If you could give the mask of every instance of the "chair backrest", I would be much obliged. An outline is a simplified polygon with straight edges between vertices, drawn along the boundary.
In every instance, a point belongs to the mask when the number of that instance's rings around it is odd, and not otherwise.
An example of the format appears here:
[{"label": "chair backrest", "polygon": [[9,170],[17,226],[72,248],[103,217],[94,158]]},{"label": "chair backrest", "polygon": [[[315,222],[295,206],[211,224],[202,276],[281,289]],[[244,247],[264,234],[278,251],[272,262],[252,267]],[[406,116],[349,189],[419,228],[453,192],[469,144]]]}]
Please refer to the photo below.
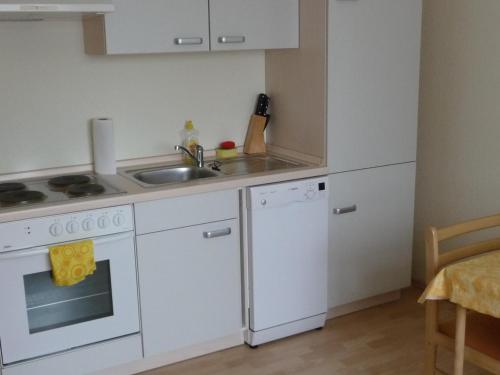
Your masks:
[{"label": "chair backrest", "polygon": [[426,267],[427,271],[426,277],[428,283],[432,280],[442,267],[462,259],[482,254],[491,251],[500,249],[500,237],[492,239],[486,241],[478,242],[450,250],[443,254],[439,253],[439,242],[470,233],[496,227],[500,227],[500,215],[485,217],[473,220],[442,228],[429,227],[426,232],[426,251],[427,263]]}]

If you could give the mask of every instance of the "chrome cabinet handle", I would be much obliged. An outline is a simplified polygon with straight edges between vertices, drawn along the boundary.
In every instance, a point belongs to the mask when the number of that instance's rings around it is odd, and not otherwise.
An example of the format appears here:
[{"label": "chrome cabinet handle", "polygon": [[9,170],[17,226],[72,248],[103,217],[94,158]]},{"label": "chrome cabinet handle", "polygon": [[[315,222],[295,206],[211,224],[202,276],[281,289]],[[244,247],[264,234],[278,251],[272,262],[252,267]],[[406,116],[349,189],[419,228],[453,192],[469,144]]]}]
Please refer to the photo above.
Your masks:
[{"label": "chrome cabinet handle", "polygon": [[220,229],[222,230],[209,231],[203,232],[203,237],[207,239],[209,239],[226,236],[230,235],[232,232],[231,228]]},{"label": "chrome cabinet handle", "polygon": [[199,37],[196,37],[192,38],[175,38],[174,41],[175,44],[180,46],[185,45],[199,45],[203,44],[203,38]]},{"label": "chrome cabinet handle", "polygon": [[333,210],[333,214],[337,215],[341,215],[354,212],[357,211],[357,205],[352,205],[352,206],[341,208],[334,208]]},{"label": "chrome cabinet handle", "polygon": [[241,43],[245,43],[246,39],[246,37],[244,36],[221,36],[218,38],[218,42],[221,44],[230,44]]}]

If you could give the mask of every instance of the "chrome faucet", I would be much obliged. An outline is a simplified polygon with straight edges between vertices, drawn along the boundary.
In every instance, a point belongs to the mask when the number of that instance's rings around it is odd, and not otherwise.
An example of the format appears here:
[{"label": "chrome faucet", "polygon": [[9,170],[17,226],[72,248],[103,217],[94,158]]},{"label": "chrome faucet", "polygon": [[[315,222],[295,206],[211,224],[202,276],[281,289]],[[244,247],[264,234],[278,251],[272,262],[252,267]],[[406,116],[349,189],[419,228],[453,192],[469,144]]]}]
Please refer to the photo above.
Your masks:
[{"label": "chrome faucet", "polygon": [[195,161],[198,168],[203,168],[204,166],[204,148],[200,145],[196,145],[196,151],[194,156],[187,148],[179,145],[177,145],[174,147],[176,151],[183,150],[189,157]]}]

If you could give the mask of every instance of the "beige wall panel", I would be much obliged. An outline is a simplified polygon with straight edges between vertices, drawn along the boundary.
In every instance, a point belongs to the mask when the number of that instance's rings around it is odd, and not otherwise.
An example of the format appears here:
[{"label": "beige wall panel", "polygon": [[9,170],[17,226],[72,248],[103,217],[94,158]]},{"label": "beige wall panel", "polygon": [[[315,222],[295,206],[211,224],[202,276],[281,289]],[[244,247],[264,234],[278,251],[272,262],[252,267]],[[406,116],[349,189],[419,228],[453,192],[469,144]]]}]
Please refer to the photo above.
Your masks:
[{"label": "beige wall panel", "polygon": [[272,119],[267,132],[268,142],[276,146],[310,155],[324,159],[326,155],[326,100],[327,78],[327,0],[300,0],[300,49],[266,51],[266,90],[272,101]]},{"label": "beige wall panel", "polygon": [[424,9],[419,128],[417,172],[414,259],[414,277],[424,281],[424,230],[427,225],[443,226],[476,217],[500,212],[500,2],[496,0],[424,0]]},{"label": "beige wall panel", "polygon": [[173,146],[180,142],[180,132],[185,120],[192,119],[201,132],[201,143],[209,149],[215,147],[221,140],[234,139],[240,146],[243,142],[249,117],[253,110],[257,94],[265,88],[265,60],[263,51],[219,53],[199,53],[122,56],[89,56],[84,53],[82,24],[79,20],[37,22],[0,22],[0,174],[54,167],[86,164],[91,161],[89,122],[90,118],[106,116],[114,118],[117,156],[119,160],[175,153]]}]

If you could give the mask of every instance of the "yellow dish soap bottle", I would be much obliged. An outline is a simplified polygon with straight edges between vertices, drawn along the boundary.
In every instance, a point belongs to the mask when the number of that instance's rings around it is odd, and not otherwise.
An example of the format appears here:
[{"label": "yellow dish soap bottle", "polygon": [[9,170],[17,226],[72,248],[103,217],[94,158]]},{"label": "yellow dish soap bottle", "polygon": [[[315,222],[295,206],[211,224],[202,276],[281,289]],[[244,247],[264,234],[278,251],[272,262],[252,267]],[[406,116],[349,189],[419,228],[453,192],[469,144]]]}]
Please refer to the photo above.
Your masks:
[{"label": "yellow dish soap bottle", "polygon": [[[194,126],[192,121],[188,120],[185,124],[184,128],[182,132],[182,145],[186,148],[194,155],[196,154],[196,147],[199,143],[199,132]],[[183,161],[188,164],[195,164],[194,160],[185,153],[183,153]]]}]

